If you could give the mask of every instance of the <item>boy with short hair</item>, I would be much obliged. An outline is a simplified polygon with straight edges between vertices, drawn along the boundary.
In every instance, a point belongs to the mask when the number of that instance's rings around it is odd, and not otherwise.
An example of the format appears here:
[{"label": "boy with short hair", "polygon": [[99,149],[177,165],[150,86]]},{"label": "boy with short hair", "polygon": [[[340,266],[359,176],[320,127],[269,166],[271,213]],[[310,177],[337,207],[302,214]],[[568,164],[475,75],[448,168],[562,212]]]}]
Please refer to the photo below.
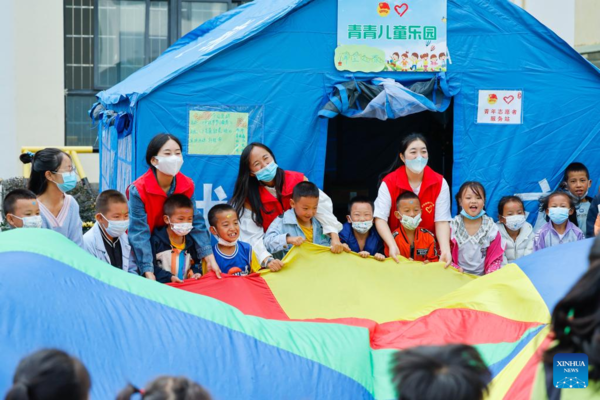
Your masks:
[{"label": "boy with short hair", "polygon": [[309,181],[305,181],[297,184],[294,188],[290,202],[291,208],[274,220],[269,227],[263,239],[266,249],[277,259],[282,259],[293,245],[299,246],[306,241],[319,245],[330,246],[331,240],[329,236],[324,234],[322,226],[315,217],[317,211],[319,199],[319,190],[315,184]]},{"label": "boy with short hair", "polygon": [[[435,237],[431,232],[423,228],[418,228],[421,221],[421,206],[419,197],[414,192],[406,191],[399,195],[396,202],[397,210],[394,214],[400,222],[400,226],[392,234],[402,256],[410,260],[419,261],[426,263],[439,261],[439,256],[437,252]],[[390,253],[386,245],[385,252],[387,256]]]},{"label": "boy with short hair", "polygon": [[89,253],[95,257],[117,268],[130,273],[138,274],[138,270],[126,232],[129,226],[129,212],[127,200],[123,194],[115,190],[106,190],[98,195],[96,201],[96,208],[95,223],[93,227],[83,235],[83,248]]},{"label": "boy with short hair", "polygon": [[166,200],[163,207],[164,219],[166,226],[155,228],[151,238],[154,260],[154,273],[157,281],[162,283],[181,282],[187,278],[197,279],[201,277],[200,267],[201,259],[196,250],[197,246],[192,236],[187,236],[192,229],[194,213],[194,206],[190,198],[182,194],[173,194]]},{"label": "boy with short hair", "polygon": [[11,228],[41,228],[42,224],[42,220],[40,214],[39,205],[35,194],[27,189],[15,189],[7,194],[3,201],[3,211],[6,219]]},{"label": "boy with short hair", "polygon": [[592,181],[589,176],[589,172],[586,166],[579,162],[573,162],[567,166],[564,173],[563,182],[566,190],[578,200],[576,207],[577,217],[577,225],[585,234],[586,230],[586,222],[591,203],[593,199],[588,195],[589,190],[591,187]]},{"label": "boy with short hair", "polygon": [[372,256],[379,261],[385,260],[383,242],[376,229],[373,229],[373,217],[374,207],[373,202],[363,196],[356,196],[350,202],[348,208],[347,222],[343,226],[343,228],[339,235],[340,239],[346,250],[354,252],[364,258]]},{"label": "boy with short hair", "polygon": [[[212,207],[208,214],[209,230],[214,235],[218,242],[213,246],[213,253],[222,273],[239,276],[244,276],[260,270],[260,265],[250,244],[238,240],[240,231],[238,215],[234,208],[227,204],[219,204]],[[274,270],[282,269],[280,267]],[[274,263],[270,264],[275,267]]]}]

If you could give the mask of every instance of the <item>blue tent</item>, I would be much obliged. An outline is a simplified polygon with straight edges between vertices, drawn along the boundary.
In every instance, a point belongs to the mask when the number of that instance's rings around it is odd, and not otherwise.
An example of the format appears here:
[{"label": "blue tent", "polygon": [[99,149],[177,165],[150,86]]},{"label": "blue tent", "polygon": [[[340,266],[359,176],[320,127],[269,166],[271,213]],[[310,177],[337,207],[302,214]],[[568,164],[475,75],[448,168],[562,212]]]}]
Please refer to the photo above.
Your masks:
[{"label": "blue tent", "polygon": [[[600,88],[600,72],[572,48],[526,12],[506,0],[448,0],[448,46],[451,62],[446,73],[353,73],[336,71],[333,60],[337,28],[337,0],[256,0],[207,22],[178,41],[155,61],[112,88],[98,94],[99,102],[110,112],[104,112],[99,129],[101,148],[101,188],[123,189],[147,169],[144,154],[150,139],[158,132],[171,132],[184,142],[185,162],[182,171],[195,180],[198,207],[206,211],[212,204],[230,199],[237,174],[239,156],[189,155],[188,140],[190,111],[194,109],[248,113],[248,141],[262,141],[274,150],[279,166],[301,172],[322,187],[326,166],[328,126],[333,120],[318,114],[345,82],[371,81],[376,78],[392,78],[407,87],[416,82],[434,80],[444,93],[433,104],[415,96],[422,109],[444,111],[452,97],[453,160],[451,177],[453,194],[466,179],[483,182],[488,194],[488,210],[492,216],[500,196],[525,192],[525,199],[535,199],[535,194],[558,187],[564,169],[570,162],[581,161],[587,165],[593,178],[600,175],[599,140],[600,120],[597,116]],[[478,90],[518,90],[523,90],[523,123],[519,125],[476,124]],[[532,200],[525,204],[529,212],[535,212],[536,202]],[[392,109],[392,117],[404,114]],[[545,179],[549,185],[540,184]]]}]

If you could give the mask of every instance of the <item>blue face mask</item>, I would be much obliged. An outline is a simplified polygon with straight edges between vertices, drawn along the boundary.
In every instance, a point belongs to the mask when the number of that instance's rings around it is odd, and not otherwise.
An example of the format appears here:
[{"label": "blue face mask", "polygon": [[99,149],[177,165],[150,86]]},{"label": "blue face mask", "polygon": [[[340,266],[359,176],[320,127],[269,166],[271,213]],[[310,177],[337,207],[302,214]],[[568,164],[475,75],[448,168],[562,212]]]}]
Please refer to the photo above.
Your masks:
[{"label": "blue face mask", "polygon": [[262,169],[256,172],[256,177],[259,181],[266,182],[270,182],[275,178],[278,167],[274,160],[273,162],[272,162]]},{"label": "blue face mask", "polygon": [[72,171],[73,172],[63,173],[55,173],[62,175],[63,179],[63,183],[59,183],[55,182],[55,183],[59,189],[60,190],[64,193],[66,193],[74,189],[77,183],[77,177],[76,173]]},{"label": "blue face mask", "polygon": [[482,209],[478,215],[474,216],[469,215],[463,208],[460,213],[462,216],[470,220],[475,220],[481,218],[486,213],[485,210]]},{"label": "blue face mask", "polygon": [[405,162],[406,167],[416,174],[420,174],[423,171],[427,164],[428,160],[428,158],[424,158],[420,156],[417,157],[417,158],[410,160],[407,159]]},{"label": "blue face mask", "polygon": [[557,224],[561,224],[563,223],[568,219],[569,215],[569,210],[568,208],[560,207],[556,207],[554,208],[549,208],[548,211],[548,215],[553,223]]}]

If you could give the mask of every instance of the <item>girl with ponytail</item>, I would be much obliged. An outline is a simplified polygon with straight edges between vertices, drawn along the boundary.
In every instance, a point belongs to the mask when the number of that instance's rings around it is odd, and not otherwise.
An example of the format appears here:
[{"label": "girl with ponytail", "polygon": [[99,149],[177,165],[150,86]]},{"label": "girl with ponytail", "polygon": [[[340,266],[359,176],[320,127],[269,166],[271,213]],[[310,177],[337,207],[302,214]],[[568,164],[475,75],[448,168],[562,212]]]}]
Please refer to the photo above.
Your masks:
[{"label": "girl with ponytail", "polygon": [[211,400],[210,395],[201,386],[190,380],[184,377],[174,377],[165,376],[154,379],[145,389],[139,389],[130,384],[123,389],[118,395],[116,400],[130,400],[134,394],[141,394],[141,399],[146,400]]},{"label": "girl with ponytail", "polygon": [[78,178],[69,155],[61,150],[54,148],[47,148],[34,153],[21,153],[20,160],[25,164],[32,163],[28,187],[32,192],[36,194],[42,219],[42,228],[50,229],[62,234],[83,248],[83,240],[82,223],[79,213],[79,206],[77,202],[68,192],[76,186]]}]

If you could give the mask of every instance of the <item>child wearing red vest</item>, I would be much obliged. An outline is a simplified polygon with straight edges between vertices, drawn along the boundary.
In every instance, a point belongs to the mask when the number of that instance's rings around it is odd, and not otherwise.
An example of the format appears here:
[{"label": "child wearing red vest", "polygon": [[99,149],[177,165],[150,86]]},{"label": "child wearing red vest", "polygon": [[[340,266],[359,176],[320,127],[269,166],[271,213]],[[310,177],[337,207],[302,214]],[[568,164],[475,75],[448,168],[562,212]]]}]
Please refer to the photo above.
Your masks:
[{"label": "child wearing red vest", "polygon": [[[421,261],[425,263],[434,262],[438,262],[439,258],[436,248],[436,243],[434,235],[426,229],[419,227],[421,220],[421,204],[418,196],[412,192],[403,192],[398,198],[396,203],[397,207],[395,214],[401,224],[392,234],[402,256],[415,261]],[[389,255],[387,245],[384,252]]]}]

